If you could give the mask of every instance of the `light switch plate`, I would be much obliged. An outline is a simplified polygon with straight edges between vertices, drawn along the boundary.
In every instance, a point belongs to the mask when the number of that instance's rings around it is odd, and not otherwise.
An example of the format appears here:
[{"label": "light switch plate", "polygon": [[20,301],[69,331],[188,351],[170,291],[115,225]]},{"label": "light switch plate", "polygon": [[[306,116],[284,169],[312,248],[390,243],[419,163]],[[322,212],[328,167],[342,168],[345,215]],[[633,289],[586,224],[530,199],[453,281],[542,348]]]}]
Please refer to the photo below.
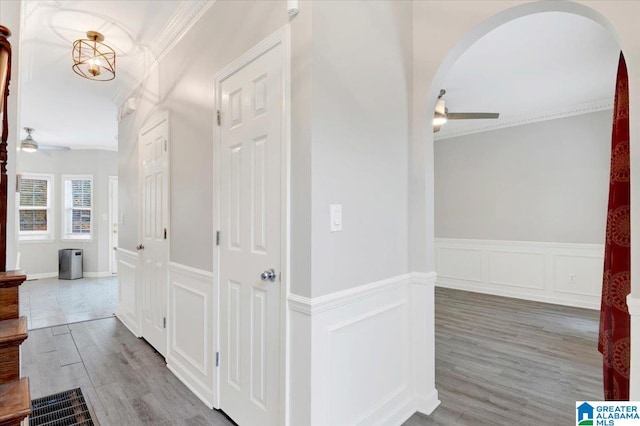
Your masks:
[{"label": "light switch plate", "polygon": [[331,232],[335,232],[342,231],[342,204],[335,204],[330,206],[330,228]]}]

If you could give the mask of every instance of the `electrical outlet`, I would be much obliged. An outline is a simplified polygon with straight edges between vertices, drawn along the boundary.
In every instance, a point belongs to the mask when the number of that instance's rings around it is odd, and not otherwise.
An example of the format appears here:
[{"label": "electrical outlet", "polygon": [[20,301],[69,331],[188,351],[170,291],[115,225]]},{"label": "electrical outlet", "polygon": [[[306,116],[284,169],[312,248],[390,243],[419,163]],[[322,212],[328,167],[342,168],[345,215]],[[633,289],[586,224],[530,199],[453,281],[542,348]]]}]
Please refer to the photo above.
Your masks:
[{"label": "electrical outlet", "polygon": [[570,274],[569,277],[569,282],[571,283],[575,283],[576,281],[576,275],[574,274]]}]

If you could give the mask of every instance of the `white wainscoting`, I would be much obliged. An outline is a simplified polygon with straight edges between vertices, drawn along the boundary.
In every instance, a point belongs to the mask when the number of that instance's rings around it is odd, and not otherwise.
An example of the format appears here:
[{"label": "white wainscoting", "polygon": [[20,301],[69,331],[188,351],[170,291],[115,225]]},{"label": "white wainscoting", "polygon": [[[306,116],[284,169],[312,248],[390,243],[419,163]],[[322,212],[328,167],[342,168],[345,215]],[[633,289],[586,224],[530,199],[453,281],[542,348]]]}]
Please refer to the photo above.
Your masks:
[{"label": "white wainscoting", "polygon": [[169,262],[169,302],[167,333],[168,338],[167,367],[197,396],[210,408],[214,408],[216,371],[215,360],[215,346],[213,329],[214,316],[213,273],[171,262]]},{"label": "white wainscoting", "polygon": [[118,264],[118,305],[116,311],[116,315],[123,323],[135,336],[140,337],[140,326],[139,293],[138,285],[139,279],[139,258],[138,253],[119,248],[117,252]]},{"label": "white wainscoting", "polygon": [[439,239],[435,240],[436,256],[437,286],[564,305],[596,309],[600,308],[604,255],[604,246],[596,244],[575,244],[532,242],[519,242],[488,240]]},{"label": "white wainscoting", "polygon": [[[311,341],[310,363],[294,360],[291,366],[291,385],[290,424],[333,425],[389,425],[400,424],[417,411],[429,414],[439,405],[434,383],[433,332],[433,284],[436,274],[408,274],[311,299],[294,295],[289,295],[288,304],[290,311],[291,355],[309,353],[309,343],[303,335],[310,327]],[[306,374],[298,368],[306,368],[312,382],[300,384],[299,379]],[[296,330],[303,333],[300,339],[295,335]],[[296,400],[299,395],[307,395],[300,398],[300,406]]]}]

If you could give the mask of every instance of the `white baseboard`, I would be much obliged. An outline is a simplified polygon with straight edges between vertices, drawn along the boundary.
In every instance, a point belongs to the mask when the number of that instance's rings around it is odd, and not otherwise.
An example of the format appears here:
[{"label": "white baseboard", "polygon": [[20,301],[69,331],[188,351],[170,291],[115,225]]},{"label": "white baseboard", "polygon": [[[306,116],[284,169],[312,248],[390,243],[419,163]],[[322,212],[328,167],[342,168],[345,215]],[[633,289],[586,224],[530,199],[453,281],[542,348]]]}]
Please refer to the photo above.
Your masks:
[{"label": "white baseboard", "polygon": [[[424,395],[436,395],[432,407],[437,406],[437,393],[434,386],[433,331],[433,282],[436,275],[415,273],[402,275],[315,298],[309,298],[292,295],[288,297],[291,330],[305,329],[310,325],[311,345],[304,339],[291,339],[291,354],[311,354],[311,364],[291,362],[291,378],[311,376],[310,382],[291,380],[289,395],[313,395],[306,413],[300,413],[302,404],[291,401],[289,406],[296,405],[290,419],[310,419],[310,425],[387,425],[400,424],[427,404],[420,403]],[[427,319],[417,326],[414,322],[417,317]]]},{"label": "white baseboard", "polygon": [[58,276],[58,272],[47,272],[49,273],[45,273],[27,274],[27,280],[34,280],[50,278],[57,278]]},{"label": "white baseboard", "polygon": [[117,274],[112,274],[112,273],[108,271],[103,271],[105,272],[84,272],[83,274],[85,278],[102,278],[106,277],[117,276]]},{"label": "white baseboard", "polygon": [[454,239],[436,239],[436,269],[438,273],[437,286],[469,291],[591,309],[599,309],[600,305],[604,251],[604,246],[596,244],[575,244]]},{"label": "white baseboard", "polygon": [[[46,272],[48,273],[27,274],[27,280],[33,280],[49,278],[57,278],[60,274],[57,272]],[[83,278],[98,278],[109,277],[115,274],[108,272],[83,272]]]},{"label": "white baseboard", "polygon": [[205,396],[201,394],[199,389],[191,385],[194,379],[189,373],[185,371],[175,367],[167,363],[167,368],[185,385],[188,389],[210,409],[214,409],[214,405],[210,399],[210,396]]}]

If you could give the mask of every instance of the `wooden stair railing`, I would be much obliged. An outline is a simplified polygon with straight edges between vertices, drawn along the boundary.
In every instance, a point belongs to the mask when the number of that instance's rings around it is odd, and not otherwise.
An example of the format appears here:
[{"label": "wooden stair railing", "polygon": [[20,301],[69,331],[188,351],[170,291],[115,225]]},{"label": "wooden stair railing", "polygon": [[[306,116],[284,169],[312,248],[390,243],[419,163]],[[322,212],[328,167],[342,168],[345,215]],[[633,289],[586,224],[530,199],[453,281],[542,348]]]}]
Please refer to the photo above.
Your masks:
[{"label": "wooden stair railing", "polygon": [[2,130],[0,142],[0,426],[19,426],[31,412],[31,403],[28,378],[20,378],[20,353],[19,346],[27,337],[27,326],[26,317],[19,317],[19,286],[27,277],[20,271],[6,271],[6,238],[7,216],[7,175],[8,105],[8,89],[11,71],[11,46],[8,39],[11,33],[6,27],[0,25],[0,107],[2,111]]}]

